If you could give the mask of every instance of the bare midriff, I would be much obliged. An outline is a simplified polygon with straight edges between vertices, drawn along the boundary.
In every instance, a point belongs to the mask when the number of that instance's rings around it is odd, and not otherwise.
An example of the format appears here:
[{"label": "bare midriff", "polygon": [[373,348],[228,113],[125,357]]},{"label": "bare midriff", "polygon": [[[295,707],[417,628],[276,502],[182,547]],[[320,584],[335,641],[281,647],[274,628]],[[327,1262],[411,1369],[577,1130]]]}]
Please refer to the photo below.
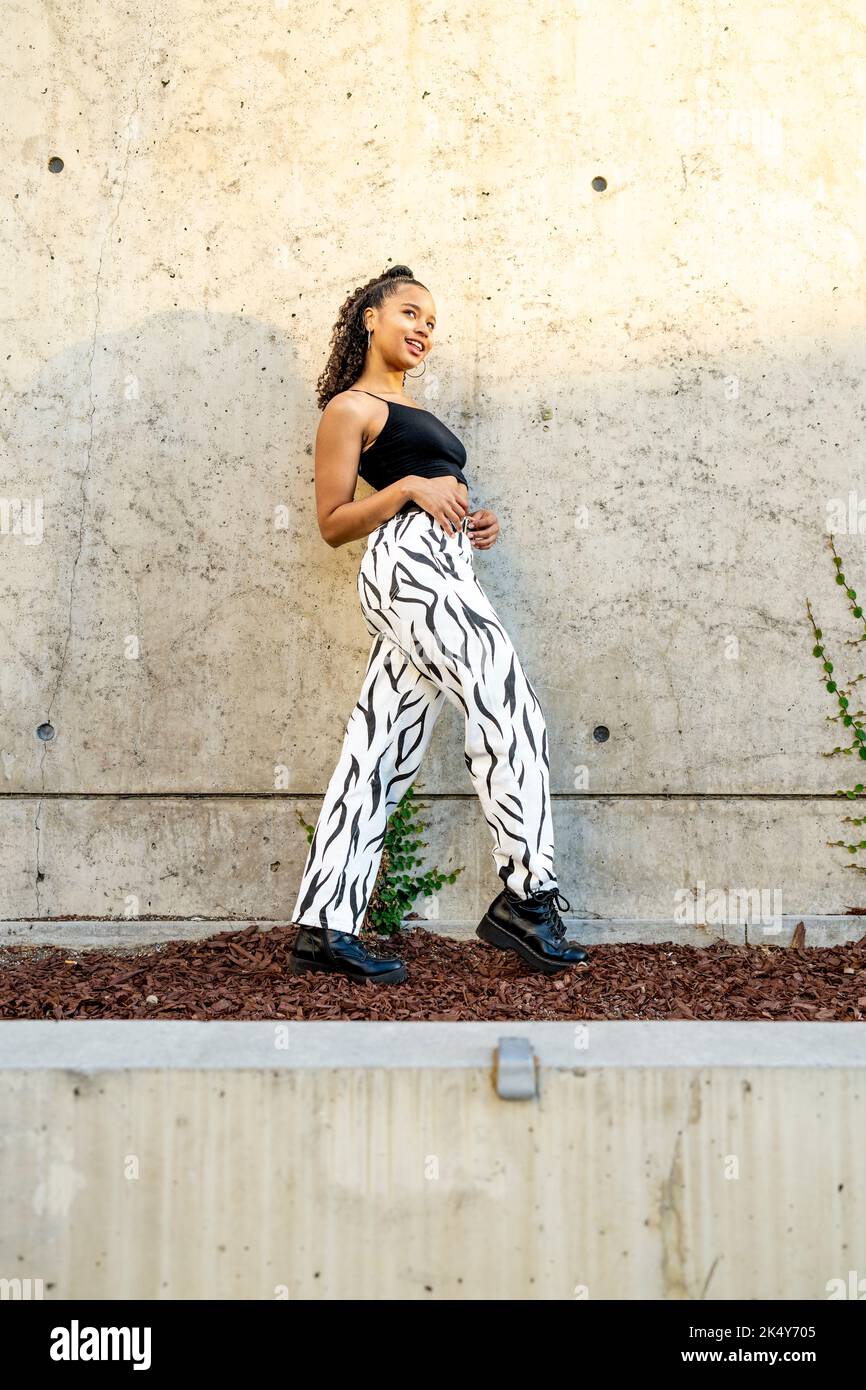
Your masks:
[{"label": "bare midriff", "polygon": [[[467,502],[469,499],[469,489],[467,485],[455,479],[459,488],[460,488]],[[434,475],[437,476],[454,476],[449,474],[443,474],[441,475]]]}]

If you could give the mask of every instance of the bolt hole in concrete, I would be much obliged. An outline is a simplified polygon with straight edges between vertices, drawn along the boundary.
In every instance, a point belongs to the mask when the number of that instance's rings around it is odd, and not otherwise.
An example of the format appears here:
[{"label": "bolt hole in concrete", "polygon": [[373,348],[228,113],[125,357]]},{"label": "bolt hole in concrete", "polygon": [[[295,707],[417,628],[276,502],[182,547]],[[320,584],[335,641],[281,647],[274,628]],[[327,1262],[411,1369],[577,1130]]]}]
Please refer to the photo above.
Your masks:
[{"label": "bolt hole in concrete", "polygon": [[598,742],[604,742],[608,740],[610,736],[610,731],[606,726],[600,725],[594,728],[593,733],[594,740]]},{"label": "bolt hole in concrete", "polygon": [[60,157],[54,156],[49,159],[48,164],[49,171],[53,173],[58,173],[62,171],[64,167],[64,162]]},{"label": "bolt hole in concrete", "polygon": [[607,187],[607,180],[602,176],[596,176],[592,181],[592,188],[596,191],[604,191]]},{"label": "bolt hole in concrete", "polygon": [[36,736],[42,741],[49,741],[55,737],[55,728],[49,723],[44,723],[36,728]]}]

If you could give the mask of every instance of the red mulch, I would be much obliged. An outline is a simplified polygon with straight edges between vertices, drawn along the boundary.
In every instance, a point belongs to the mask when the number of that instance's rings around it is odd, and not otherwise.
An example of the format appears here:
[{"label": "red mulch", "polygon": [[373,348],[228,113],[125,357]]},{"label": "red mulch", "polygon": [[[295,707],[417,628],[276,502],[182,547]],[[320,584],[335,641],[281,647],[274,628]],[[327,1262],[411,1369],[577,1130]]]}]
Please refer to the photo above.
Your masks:
[{"label": "red mulch", "polygon": [[533,971],[514,953],[503,953],[480,941],[460,941],[419,929],[403,931],[398,938],[364,936],[365,943],[374,954],[398,954],[407,964],[407,980],[397,984],[357,984],[340,975],[289,975],[288,958],[297,928],[280,925],[263,931],[255,925],[199,940],[183,940],[135,948],[91,949],[25,945],[0,948],[0,1019],[239,1019],[435,1021],[708,1019],[715,1020],[862,1021],[866,1015],[866,939],[833,947],[804,947],[802,924],[790,946],[619,944],[589,946],[591,961],[549,976]]}]

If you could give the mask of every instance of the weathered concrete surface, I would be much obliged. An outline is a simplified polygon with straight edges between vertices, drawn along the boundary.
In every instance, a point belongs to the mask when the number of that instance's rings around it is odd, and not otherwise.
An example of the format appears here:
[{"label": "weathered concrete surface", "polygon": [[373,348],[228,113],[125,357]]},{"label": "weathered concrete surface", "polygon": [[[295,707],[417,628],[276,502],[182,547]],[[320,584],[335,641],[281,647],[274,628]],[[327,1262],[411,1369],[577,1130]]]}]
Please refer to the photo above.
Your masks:
[{"label": "weathered concrete surface", "polygon": [[[0,1268],[23,1279],[42,1279],[48,1298],[438,1299],[825,1299],[832,1280],[848,1281],[866,1216],[862,1172],[866,1027],[860,1024],[661,1024],[37,1023],[0,1023],[0,1156],[5,1174],[0,1205]],[[504,1036],[529,1039],[539,1061],[537,1097],[521,1101],[500,1100],[494,1082],[494,1049]]]},{"label": "weathered concrete surface", "polygon": [[[840,741],[811,651],[806,596],[841,669],[856,631],[835,580],[824,531],[832,502],[861,504],[863,124],[844,94],[866,63],[866,36],[854,17],[797,9],[781,31],[773,11],[724,26],[713,9],[567,10],[549,3],[452,17],[435,8],[336,12],[272,5],[240,29],[194,0],[172,9],[109,11],[83,2],[70,27],[13,14],[4,123],[12,216],[0,499],[43,503],[44,534],[0,533],[0,790],[37,797],[1,805],[2,916],[114,911],[128,893],[178,914],[278,915],[293,899],[307,840],[284,810],[246,809],[226,858],[217,793],[286,792],[308,810],[330,775],[370,646],[353,587],[364,541],[334,553],[318,537],[313,492],[314,386],[344,292],[394,259],[406,259],[435,294],[439,340],[414,393],[466,440],[474,502],[498,512],[503,537],[475,561],[547,712],[563,880],[585,914],[667,918],[673,881],[783,886],[791,913],[832,913],[866,896],[843,851],[826,848],[827,807],[813,798],[855,781],[852,761],[821,756]],[[419,788],[436,792],[440,837],[464,816],[461,734],[450,709],[432,738]],[[836,539],[850,572],[862,576],[863,538],[856,526]],[[489,831],[476,814],[461,856],[487,864]],[[261,825],[280,819],[282,873],[268,870]],[[385,34],[397,77],[384,84],[367,53]],[[458,917],[476,918],[486,890],[465,875]],[[77,803],[80,792],[135,796],[138,802]],[[727,847],[700,836],[716,817],[725,822]],[[648,797],[628,818],[609,793]],[[738,796],[789,796],[769,810]]]},{"label": "weathered concrete surface", "polygon": [[[320,802],[309,797],[201,797],[75,798],[63,796],[41,800],[38,835],[31,821],[38,802],[12,798],[0,803],[0,839],[7,876],[0,879],[0,918],[153,916],[286,920],[309,843],[296,814],[312,825]],[[844,805],[832,799],[750,798],[576,797],[556,799],[554,817],[560,857],[560,881],[572,915],[584,919],[740,926],[746,920],[772,925],[782,918],[840,916],[860,902],[860,877],[850,869],[837,869],[827,841],[844,837]],[[501,885],[495,873],[490,834],[475,796],[419,798],[424,831],[423,867],[464,871],[433,898],[418,898],[415,910],[429,918],[474,925]],[[866,928],[863,917],[851,918],[858,935]]]}]

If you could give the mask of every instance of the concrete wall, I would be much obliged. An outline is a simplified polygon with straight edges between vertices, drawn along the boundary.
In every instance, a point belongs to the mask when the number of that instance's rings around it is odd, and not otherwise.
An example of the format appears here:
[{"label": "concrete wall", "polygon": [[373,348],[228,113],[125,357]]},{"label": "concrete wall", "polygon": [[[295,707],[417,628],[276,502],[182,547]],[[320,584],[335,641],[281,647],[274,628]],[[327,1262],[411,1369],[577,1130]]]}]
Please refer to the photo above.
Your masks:
[{"label": "concrete wall", "polygon": [[[853,17],[795,2],[779,9],[649,5],[380,6],[373,11],[185,0],[138,9],[79,3],[61,27],[19,10],[7,50],[7,312],[0,498],[42,505],[42,537],[0,533],[0,914],[8,918],[140,914],[287,917],[308,845],[293,808],[313,819],[361,680],[369,644],[353,585],[364,541],[332,552],[317,534],[313,492],[314,385],[344,293],[394,260],[407,261],[435,295],[440,327],[425,377],[408,387],[466,440],[474,502],[498,512],[503,537],[475,563],[539,693],[548,719],[561,885],[582,916],[669,918],[680,888],[779,890],[785,913],[837,913],[864,902],[863,879],[827,840],[847,837],[832,791],[855,780],[851,759],[823,757],[841,739],[811,651],[807,595],[833,655],[853,676],[862,664],[824,535],[828,504],[862,488],[863,210],[866,144],[861,103],[866,37]],[[469,866],[442,912],[472,919],[497,887],[487,828],[470,793],[457,711],[445,709],[416,788],[431,795],[430,863]],[[851,577],[863,587],[863,534],[836,537]]]},{"label": "concrete wall", "polygon": [[[0,1022],[0,1133],[4,1178],[0,1204],[0,1277],[42,1280],[43,1298],[437,1299],[829,1299],[862,1296],[865,1030],[858,1024],[463,1024]],[[494,1064],[502,1036],[526,1039],[535,1054],[536,1095],[524,1100],[501,1099]]]}]

